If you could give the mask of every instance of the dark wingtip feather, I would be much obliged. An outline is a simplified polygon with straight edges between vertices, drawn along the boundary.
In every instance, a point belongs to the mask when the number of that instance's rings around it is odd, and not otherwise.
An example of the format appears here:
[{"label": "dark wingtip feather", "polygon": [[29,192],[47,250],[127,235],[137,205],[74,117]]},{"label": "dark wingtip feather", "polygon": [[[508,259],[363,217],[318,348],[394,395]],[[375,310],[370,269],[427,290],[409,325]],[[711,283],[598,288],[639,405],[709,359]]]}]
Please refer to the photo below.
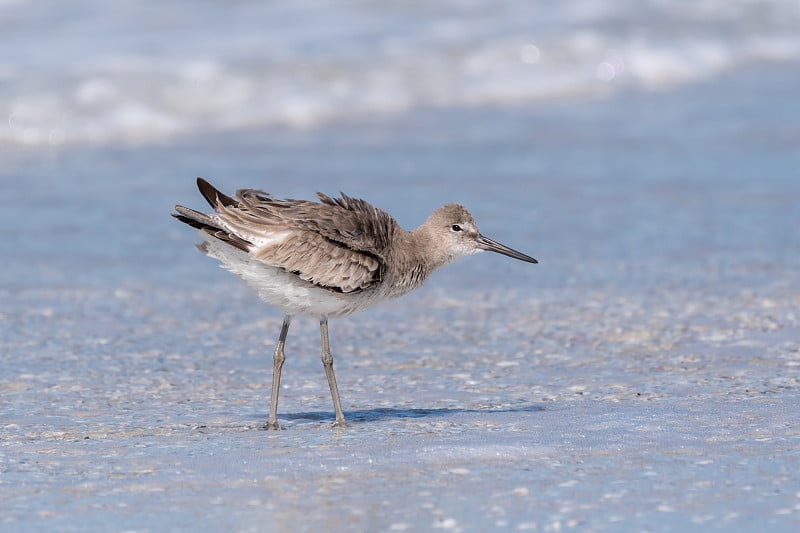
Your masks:
[{"label": "dark wingtip feather", "polygon": [[226,207],[229,207],[238,205],[237,201],[221,192],[208,182],[201,177],[197,177],[197,185],[200,192],[211,207],[216,208],[219,203]]},{"label": "dark wingtip feather", "polygon": [[249,252],[252,243],[241,238],[233,234],[211,227],[206,226],[201,228],[201,231],[238,249],[245,252]]},{"label": "dark wingtip feather", "polygon": [[252,243],[224,230],[216,225],[214,221],[208,215],[176,204],[175,208],[178,213],[170,213],[173,217],[182,222],[245,252],[250,250]]},{"label": "dark wingtip feather", "polygon": [[177,213],[172,213],[171,216],[184,223],[188,225],[197,229],[202,229],[208,226],[196,220]]},{"label": "dark wingtip feather", "polygon": [[175,216],[179,215],[185,218],[208,226],[217,227],[217,225],[212,218],[204,213],[179,205],[175,205],[174,208],[177,213],[172,215]]}]

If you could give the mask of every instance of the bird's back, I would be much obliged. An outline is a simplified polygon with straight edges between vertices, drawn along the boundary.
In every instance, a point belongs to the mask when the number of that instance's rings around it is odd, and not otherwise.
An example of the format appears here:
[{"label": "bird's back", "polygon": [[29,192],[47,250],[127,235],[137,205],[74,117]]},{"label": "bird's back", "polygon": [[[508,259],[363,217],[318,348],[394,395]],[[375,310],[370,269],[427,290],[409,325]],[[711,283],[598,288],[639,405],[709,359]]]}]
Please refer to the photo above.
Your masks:
[{"label": "bird's back", "polygon": [[[258,291],[263,299],[293,314],[320,314],[296,309],[301,299],[312,299],[313,293],[329,303],[340,302],[345,314],[354,313],[353,303],[360,307],[374,299],[387,270],[387,255],[398,226],[392,217],[362,200],[343,195],[335,199],[319,193],[320,202],[276,199],[265,192],[253,189],[238,190],[235,199],[225,195],[198,177],[198,187],[215,212],[208,215],[176,205],[176,218],[201,230],[206,241],[201,246],[204,252],[220,261]],[[337,305],[322,305],[328,311]],[[304,307],[319,305],[309,301]]]}]

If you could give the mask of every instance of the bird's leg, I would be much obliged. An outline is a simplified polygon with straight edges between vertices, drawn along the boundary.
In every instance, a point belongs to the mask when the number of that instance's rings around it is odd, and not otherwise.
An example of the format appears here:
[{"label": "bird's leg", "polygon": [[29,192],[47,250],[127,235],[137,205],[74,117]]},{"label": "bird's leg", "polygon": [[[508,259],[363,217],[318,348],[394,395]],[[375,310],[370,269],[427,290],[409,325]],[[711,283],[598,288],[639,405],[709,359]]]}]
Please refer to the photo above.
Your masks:
[{"label": "bird's leg", "polygon": [[341,406],[335,377],[333,367],[333,358],[329,348],[328,327],[327,317],[322,317],[320,321],[321,334],[322,354],[321,358],[329,385],[335,411],[335,420],[333,424],[334,427],[345,427],[345,420]]},{"label": "bird's leg", "polygon": [[291,321],[291,315],[286,315],[283,322],[277,346],[274,353],[274,360],[271,398],[268,422],[265,429],[277,430],[281,429],[277,420],[277,410],[280,382],[281,371],[285,358],[284,350],[285,342]]}]

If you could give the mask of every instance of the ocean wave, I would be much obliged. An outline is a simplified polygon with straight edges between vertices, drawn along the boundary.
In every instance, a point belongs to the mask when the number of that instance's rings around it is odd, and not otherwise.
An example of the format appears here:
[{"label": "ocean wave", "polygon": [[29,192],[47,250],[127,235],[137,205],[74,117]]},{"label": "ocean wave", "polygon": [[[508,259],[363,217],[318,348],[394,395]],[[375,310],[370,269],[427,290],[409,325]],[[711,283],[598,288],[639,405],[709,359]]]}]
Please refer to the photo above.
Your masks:
[{"label": "ocean wave", "polygon": [[[496,4],[485,0],[430,9],[423,3],[379,8],[365,4],[318,2],[295,8],[268,3],[265,7],[228,14],[223,6],[190,7],[190,3],[174,0],[165,4],[166,22],[156,29],[146,21],[153,15],[129,2],[108,9],[100,2],[79,12],[38,6],[42,21],[28,13],[34,4],[2,1],[0,7],[19,26],[4,38],[18,54],[0,53],[0,116],[7,116],[7,127],[0,127],[0,143],[42,145],[73,143],[152,142],[198,133],[270,126],[309,128],[332,121],[396,113],[428,107],[540,104],[559,99],[612,95],[623,90],[663,90],[708,78],[757,62],[796,61],[800,58],[800,8],[792,1],[748,2],[700,1],[689,12],[668,2],[602,2],[586,0],[565,6],[554,2]],[[59,48],[59,37],[83,30],[81,34]],[[187,22],[176,18],[188,9],[196,9]]]}]

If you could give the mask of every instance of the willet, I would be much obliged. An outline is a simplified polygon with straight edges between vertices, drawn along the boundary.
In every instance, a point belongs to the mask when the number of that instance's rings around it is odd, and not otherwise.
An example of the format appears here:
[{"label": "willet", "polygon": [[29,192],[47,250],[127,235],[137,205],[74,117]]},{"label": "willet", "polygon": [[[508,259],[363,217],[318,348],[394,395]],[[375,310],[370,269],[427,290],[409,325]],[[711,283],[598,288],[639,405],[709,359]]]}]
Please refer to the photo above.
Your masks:
[{"label": "willet", "polygon": [[278,429],[277,408],[285,343],[292,316],[305,315],[320,319],[322,359],[335,410],[335,426],[345,426],[328,339],[328,319],[349,316],[385,299],[401,296],[420,286],[433,271],[461,257],[488,250],[531,263],[537,260],[481,235],[472,216],[460,205],[448,204],[434,211],[421,226],[412,231],[403,230],[390,215],[362,200],[343,195],[335,199],[318,192],[319,202],[273,198],[270,194],[254,189],[237,190],[235,199],[223,194],[202,178],[197,178],[198,189],[215,212],[207,214],[177,205],[172,216],[200,231],[203,241],[198,248],[244,280],[265,301],[281,309],[285,316],[274,355],[271,399],[267,429]]}]

